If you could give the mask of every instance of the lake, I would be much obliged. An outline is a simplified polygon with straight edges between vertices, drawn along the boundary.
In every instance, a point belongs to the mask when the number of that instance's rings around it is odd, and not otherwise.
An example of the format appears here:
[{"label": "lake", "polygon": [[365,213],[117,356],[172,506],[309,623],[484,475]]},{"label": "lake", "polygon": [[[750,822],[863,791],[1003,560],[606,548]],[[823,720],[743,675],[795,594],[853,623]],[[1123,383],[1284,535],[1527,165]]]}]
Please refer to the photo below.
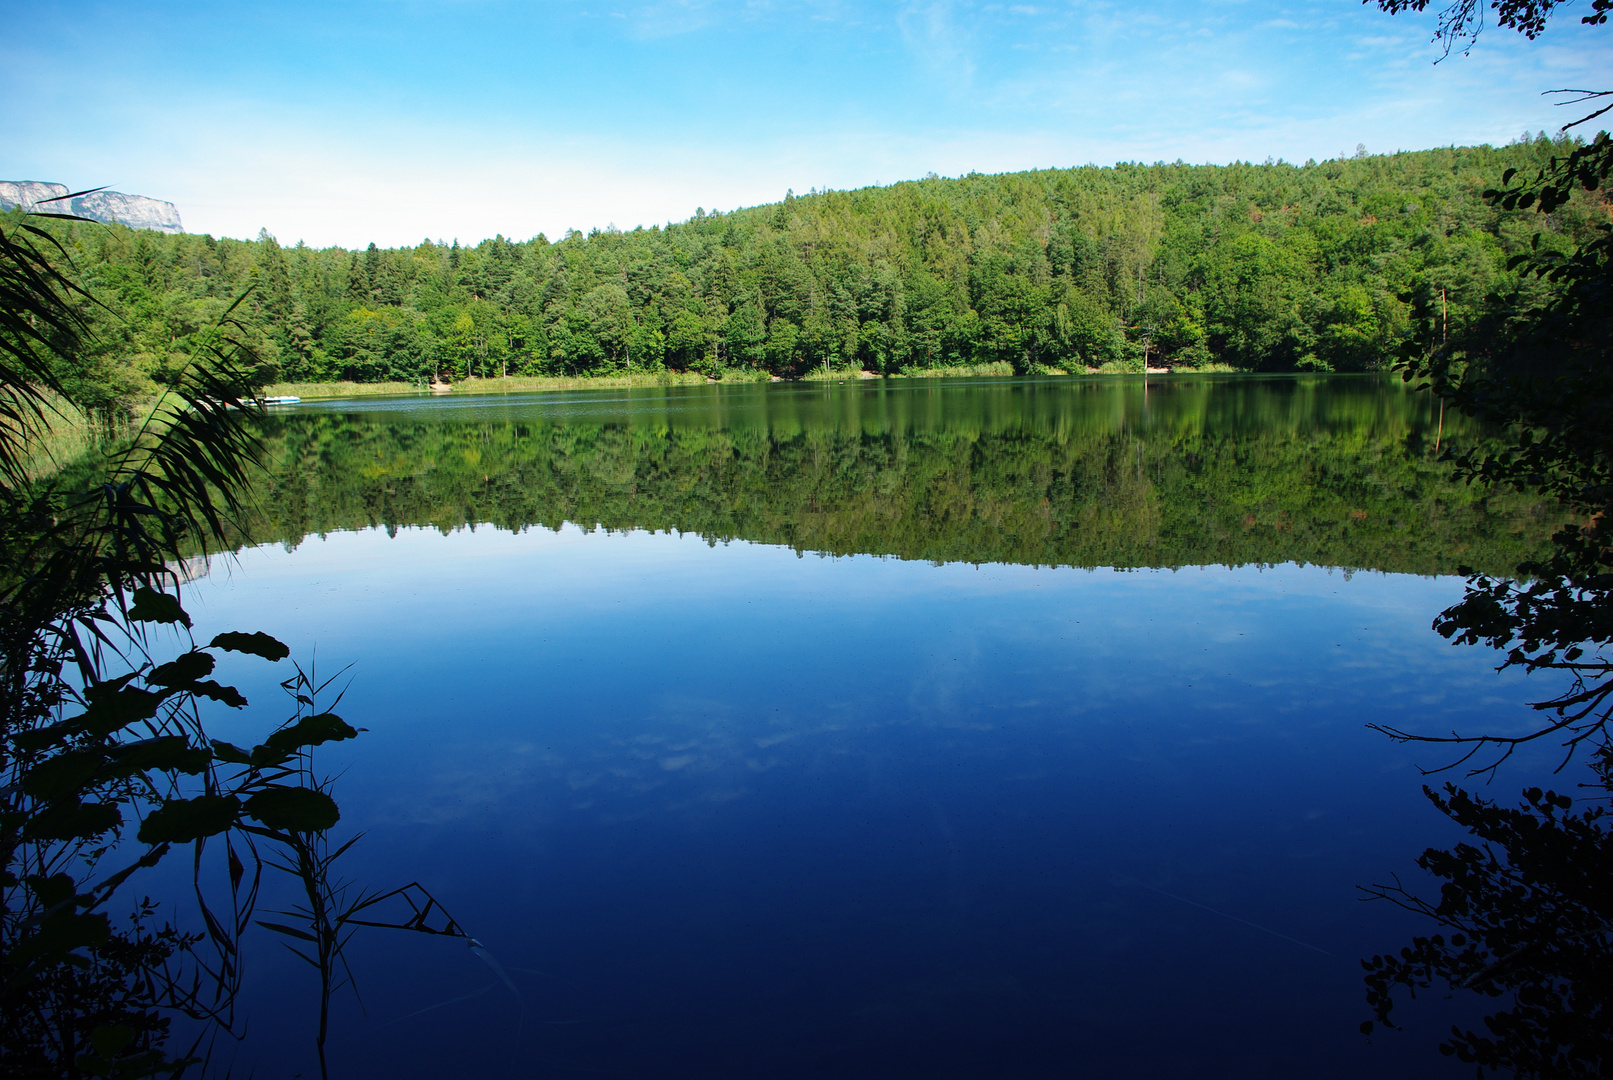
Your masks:
[{"label": "lake", "polygon": [[[331,1038],[332,1075],[408,1077],[1467,1076],[1434,1046],[1469,1004],[1424,999],[1404,1012],[1408,1030],[1365,1037],[1361,960],[1431,928],[1356,888],[1395,875],[1419,884],[1415,856],[1457,832],[1422,796],[1419,766],[1444,764],[1437,749],[1390,744],[1368,721],[1437,733],[1518,728],[1551,685],[1495,671],[1496,655],[1445,643],[1429,622],[1463,593],[1462,566],[1503,574],[1540,549],[1558,519],[1549,505],[1457,484],[1435,450],[1475,434],[1396,381],[1373,377],[1175,377],[756,384],[482,397],[314,402],[277,414],[266,435],[271,460],[239,550],[186,588],[200,638],[225,629],[267,630],[348,689],[337,710],[366,733],[318,752],[359,843],[344,858],[348,879],[378,889],[419,881],[480,944],[379,929],[355,937],[350,953],[362,1000],[340,997]],[[263,1075],[311,1075],[315,977],[264,933],[250,956],[247,1039],[230,1052]],[[220,737],[262,737],[286,673],[233,658],[219,666],[254,701],[246,719],[217,718]],[[1530,762],[1519,760],[1490,791],[1510,798]]]}]

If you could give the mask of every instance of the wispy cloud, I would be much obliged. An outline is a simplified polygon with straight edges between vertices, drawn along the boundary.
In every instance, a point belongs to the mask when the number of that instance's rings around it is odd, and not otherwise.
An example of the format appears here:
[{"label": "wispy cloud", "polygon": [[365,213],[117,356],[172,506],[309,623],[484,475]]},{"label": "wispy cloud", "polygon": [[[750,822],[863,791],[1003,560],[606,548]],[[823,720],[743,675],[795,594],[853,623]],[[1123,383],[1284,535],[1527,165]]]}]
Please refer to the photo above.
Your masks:
[{"label": "wispy cloud", "polygon": [[975,68],[973,33],[960,23],[958,5],[949,0],[932,0],[928,3],[907,5],[898,13],[897,22],[904,44],[924,69],[954,91],[968,91],[973,81]]},{"label": "wispy cloud", "polygon": [[633,34],[640,39],[652,40],[695,32],[717,23],[726,12],[719,10],[725,6],[701,0],[666,0],[666,2],[645,5],[629,9],[622,13],[628,19]]}]

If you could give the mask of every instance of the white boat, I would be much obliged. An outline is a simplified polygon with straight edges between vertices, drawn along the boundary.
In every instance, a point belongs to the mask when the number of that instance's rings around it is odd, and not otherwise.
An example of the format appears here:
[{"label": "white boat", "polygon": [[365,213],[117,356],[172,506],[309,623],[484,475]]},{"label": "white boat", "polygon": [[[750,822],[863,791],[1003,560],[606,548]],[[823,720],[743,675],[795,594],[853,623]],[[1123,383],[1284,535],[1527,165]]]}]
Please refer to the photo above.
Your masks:
[{"label": "white boat", "polygon": [[300,403],[301,398],[297,396],[273,396],[262,398],[263,405],[279,405]]}]

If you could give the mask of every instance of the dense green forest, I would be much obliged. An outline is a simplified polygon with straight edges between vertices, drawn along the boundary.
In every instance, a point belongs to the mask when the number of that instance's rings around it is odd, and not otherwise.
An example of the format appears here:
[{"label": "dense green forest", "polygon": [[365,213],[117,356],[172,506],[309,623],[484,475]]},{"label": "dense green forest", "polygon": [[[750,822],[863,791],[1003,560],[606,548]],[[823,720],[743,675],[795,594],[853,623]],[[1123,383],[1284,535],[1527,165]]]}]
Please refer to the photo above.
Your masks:
[{"label": "dense green forest", "polygon": [[1463,564],[1502,574],[1541,552],[1562,514],[1549,499],[1483,491],[1456,481],[1432,451],[1437,425],[1426,396],[1364,380],[1353,389],[1334,380],[1226,382],[1209,378],[1178,383],[1143,404],[1141,387],[1039,382],[954,385],[937,394],[915,383],[896,389],[807,389],[785,396],[742,387],[652,388],[636,406],[618,399],[550,403],[308,412],[271,420],[268,476],[253,498],[252,540],[296,545],[308,534],[359,528],[580,525],[681,531],[715,542],[740,539],[832,554],[877,554],[924,560],[1121,567],[1302,562],[1394,572],[1453,573]]},{"label": "dense green forest", "polygon": [[90,309],[97,347],[67,378],[80,403],[104,410],[169,380],[235,297],[255,287],[236,315],[261,359],[264,381],[382,380],[677,370],[793,376],[824,369],[902,370],[1008,362],[1017,372],[1137,369],[1144,363],[1251,370],[1366,370],[1378,367],[1421,312],[1448,318],[1453,331],[1495,311],[1494,297],[1532,288],[1504,269],[1543,227],[1543,245],[1565,249],[1607,213],[1600,196],[1583,194],[1548,217],[1492,209],[1480,196],[1509,167],[1532,168],[1568,145],[1542,137],[1502,147],[1453,148],[1307,163],[1090,167],[924,180],[852,191],[822,191],[661,227],[515,242],[499,236],[470,248],[428,240],[411,249],[284,247],[266,233],[250,242],[54,221],[78,277],[104,307]]}]

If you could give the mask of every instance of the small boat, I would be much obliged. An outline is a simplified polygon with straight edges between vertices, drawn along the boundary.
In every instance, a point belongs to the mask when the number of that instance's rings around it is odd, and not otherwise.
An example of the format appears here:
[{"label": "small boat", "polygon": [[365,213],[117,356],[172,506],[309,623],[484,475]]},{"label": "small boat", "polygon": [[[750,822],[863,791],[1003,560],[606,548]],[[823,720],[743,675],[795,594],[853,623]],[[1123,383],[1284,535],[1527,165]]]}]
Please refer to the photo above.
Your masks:
[{"label": "small boat", "polygon": [[299,403],[302,399],[297,396],[272,396],[261,399],[264,405],[282,405]]}]

